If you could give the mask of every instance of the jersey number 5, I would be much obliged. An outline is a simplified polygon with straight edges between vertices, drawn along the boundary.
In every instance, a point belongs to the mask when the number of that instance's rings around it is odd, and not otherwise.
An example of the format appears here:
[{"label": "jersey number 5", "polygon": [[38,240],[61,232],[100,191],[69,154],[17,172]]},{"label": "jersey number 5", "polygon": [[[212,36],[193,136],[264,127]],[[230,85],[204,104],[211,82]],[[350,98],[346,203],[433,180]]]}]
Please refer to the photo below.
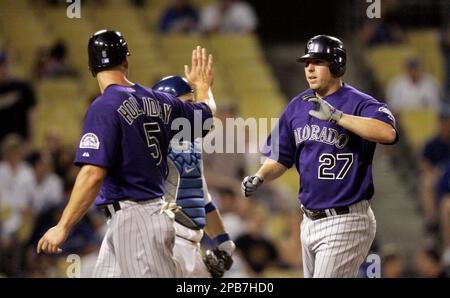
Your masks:
[{"label": "jersey number 5", "polygon": [[156,166],[160,164],[162,160],[162,156],[160,146],[158,139],[155,135],[159,135],[160,129],[159,124],[156,122],[151,122],[149,123],[144,123],[144,129],[147,141],[147,143],[148,147],[152,149],[151,155],[154,159],[156,163]]},{"label": "jersey number 5", "polygon": [[[338,179],[343,179],[348,172],[353,162],[353,153],[340,153],[335,156],[331,154],[325,153],[319,157],[320,164],[318,170],[318,179],[329,179],[333,180]],[[336,165],[336,160],[339,161],[343,160],[345,162],[343,166],[337,175],[337,177],[334,172],[330,172]]]}]

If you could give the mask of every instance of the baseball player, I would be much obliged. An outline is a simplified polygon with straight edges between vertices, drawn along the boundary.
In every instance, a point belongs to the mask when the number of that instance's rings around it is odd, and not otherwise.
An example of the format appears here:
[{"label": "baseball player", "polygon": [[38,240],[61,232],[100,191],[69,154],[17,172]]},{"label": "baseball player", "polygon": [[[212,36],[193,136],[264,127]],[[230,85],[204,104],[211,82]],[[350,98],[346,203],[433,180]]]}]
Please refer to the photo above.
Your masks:
[{"label": "baseball player", "polygon": [[375,235],[376,223],[369,201],[375,192],[371,170],[376,143],[393,144],[397,139],[394,117],[386,105],[367,95],[342,81],[346,63],[346,51],[342,42],[333,36],[318,35],[308,41],[305,52],[297,61],[305,63],[305,76],[310,88],[292,99],[283,113],[267,141],[267,159],[255,175],[245,177],[241,185],[243,194],[250,197],[263,182],[274,180],[295,164],[300,176],[299,199],[304,216],[301,225],[301,237],[304,277],[356,277],[358,269],[368,252]]},{"label": "baseball player", "polygon": [[[174,256],[179,272],[178,276],[189,278],[196,277],[222,277],[226,270],[230,269],[235,245],[226,232],[219,212],[211,199],[203,173],[203,166],[201,150],[201,139],[197,138],[194,142],[186,141],[172,140],[168,154],[169,173],[166,179],[166,208],[175,214],[175,228],[176,234],[174,250]],[[179,76],[170,76],[163,79],[153,86],[154,90],[170,93],[184,101],[193,101],[194,91],[188,83],[186,79]],[[200,248],[200,241],[203,236],[203,228],[211,239],[217,243],[217,248],[212,251],[208,250],[203,258]]]},{"label": "baseball player", "polygon": [[165,213],[160,213],[165,191],[164,179],[167,172],[167,156],[169,141],[175,133],[171,128],[171,124],[178,118],[188,119],[192,126],[194,120],[204,122],[211,117],[215,109],[214,99],[208,93],[213,80],[213,63],[211,55],[207,56],[206,49],[198,47],[192,52],[192,67],[185,66],[185,74],[198,94],[198,103],[184,103],[171,95],[155,91],[130,82],[127,78],[129,52],[125,39],[118,31],[102,30],[95,33],[90,39],[88,45],[89,66],[93,76],[97,79],[101,94],[90,106],[84,118],[82,136],[76,153],[75,164],[81,166],[69,201],[58,224],[49,230],[38,242],[37,252],[54,253],[60,251],[60,246],[68,236],[70,230],[84,214],[95,199],[95,203],[103,208],[108,218],[108,228],[101,247],[93,275],[95,277],[176,277],[176,267],[173,257],[173,248],[175,236],[174,220]]}]

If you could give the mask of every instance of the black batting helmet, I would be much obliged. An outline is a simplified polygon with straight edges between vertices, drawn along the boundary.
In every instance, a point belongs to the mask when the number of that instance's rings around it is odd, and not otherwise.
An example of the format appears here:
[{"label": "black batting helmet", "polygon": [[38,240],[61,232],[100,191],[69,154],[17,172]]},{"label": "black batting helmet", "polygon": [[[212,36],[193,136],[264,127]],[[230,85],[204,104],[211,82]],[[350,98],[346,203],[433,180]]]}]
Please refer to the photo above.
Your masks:
[{"label": "black batting helmet", "polygon": [[90,37],[88,44],[89,70],[90,69],[94,77],[95,77],[98,72],[121,64],[124,60],[130,54],[128,50],[127,43],[121,33],[117,31],[104,29],[96,32]]},{"label": "black batting helmet", "polygon": [[335,37],[326,35],[317,35],[308,40],[305,50],[305,55],[304,55],[297,59],[297,62],[305,62],[306,59],[310,58],[314,58],[323,59],[329,61],[329,67],[330,71],[334,76],[338,77],[342,76],[345,72],[346,60],[346,50],[342,41]]}]

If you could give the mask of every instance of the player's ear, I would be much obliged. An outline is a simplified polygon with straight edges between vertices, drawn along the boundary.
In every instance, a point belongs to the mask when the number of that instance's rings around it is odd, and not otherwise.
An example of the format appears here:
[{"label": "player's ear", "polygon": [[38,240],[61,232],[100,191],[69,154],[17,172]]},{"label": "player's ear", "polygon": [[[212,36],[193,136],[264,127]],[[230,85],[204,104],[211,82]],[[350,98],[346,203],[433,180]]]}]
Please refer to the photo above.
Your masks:
[{"label": "player's ear", "polygon": [[129,59],[125,58],[122,64],[123,67],[127,70],[128,70],[128,60]]}]

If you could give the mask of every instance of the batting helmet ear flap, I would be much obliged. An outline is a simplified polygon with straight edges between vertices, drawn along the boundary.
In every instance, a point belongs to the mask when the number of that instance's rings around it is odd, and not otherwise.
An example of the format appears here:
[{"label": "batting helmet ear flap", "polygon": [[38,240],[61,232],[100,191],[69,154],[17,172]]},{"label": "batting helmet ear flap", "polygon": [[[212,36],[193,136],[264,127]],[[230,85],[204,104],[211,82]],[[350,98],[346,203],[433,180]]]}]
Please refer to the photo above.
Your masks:
[{"label": "batting helmet ear flap", "polygon": [[336,77],[341,77],[345,73],[346,67],[346,55],[345,50],[344,50],[340,48],[333,48],[334,52],[331,59],[329,64],[330,72]]},{"label": "batting helmet ear flap", "polygon": [[333,75],[335,77],[341,77],[345,72],[345,64],[340,63],[334,60],[333,60],[329,62],[329,67],[330,71]]}]

